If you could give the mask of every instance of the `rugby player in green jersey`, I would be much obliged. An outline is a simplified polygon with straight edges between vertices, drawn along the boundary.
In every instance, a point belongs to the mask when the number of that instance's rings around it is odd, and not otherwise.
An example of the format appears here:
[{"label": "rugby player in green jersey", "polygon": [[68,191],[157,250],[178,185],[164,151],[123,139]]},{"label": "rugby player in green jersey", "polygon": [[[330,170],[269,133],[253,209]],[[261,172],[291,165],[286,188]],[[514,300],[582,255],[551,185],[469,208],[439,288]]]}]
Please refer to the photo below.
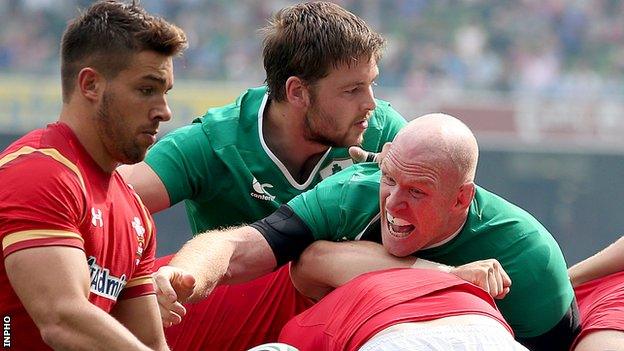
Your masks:
[{"label": "rugby player in green jersey", "polygon": [[[248,279],[298,257],[309,246],[298,264],[312,266],[315,259],[329,260],[336,255],[350,255],[357,270],[367,265],[373,269],[418,265],[423,258],[460,268],[471,262],[488,259],[500,264],[513,283],[511,290],[497,305],[513,329],[518,340],[533,350],[564,350],[569,346],[578,328],[578,315],[561,250],[549,232],[527,212],[474,184],[478,153],[477,143],[471,131],[456,118],[436,113],[414,120],[399,134],[382,163],[382,171],[375,163],[366,163],[349,168],[320,183],[313,190],[298,196],[266,218],[247,226],[201,235],[188,242],[172,261],[173,267],[163,267],[155,280],[162,291],[186,297],[192,293],[191,299],[201,298],[217,284]],[[475,283],[496,296],[504,292],[506,286],[505,277],[494,264],[486,270],[485,279],[475,279]],[[356,243],[335,243],[317,240],[343,241],[350,240],[366,240],[381,241],[389,254],[382,255]],[[191,273],[196,279],[195,290],[186,288],[178,283],[185,273]],[[179,305],[171,304],[172,313],[180,312]],[[314,286],[314,276],[308,275],[309,286]],[[332,272],[317,272],[325,278]],[[297,287],[307,287],[298,280]]]},{"label": "rugby player in green jersey", "polygon": [[291,6],[277,12],[263,31],[265,37],[263,54],[267,86],[249,89],[231,104],[210,109],[193,123],[170,133],[151,148],[144,163],[122,169],[122,173],[140,195],[153,213],[185,200],[193,232],[198,233],[211,229],[254,221],[267,215],[298,194],[314,187],[320,180],[353,164],[345,147],[360,144],[366,150],[379,151],[386,142],[390,142],[405,123],[404,118],[386,102],[374,98],[373,87],[379,72],[377,64],[381,57],[385,40],[369,28],[363,20],[332,3],[318,2]]},{"label": "rugby player in green jersey", "polygon": [[[366,150],[379,151],[385,143],[392,140],[406,121],[386,102],[374,98],[373,89],[385,40],[361,19],[337,5],[327,2],[313,2],[286,7],[275,14],[264,29],[263,57],[266,74],[266,86],[247,90],[232,104],[211,109],[191,124],[169,133],[148,152],[145,162],[120,169],[121,173],[140,195],[150,211],[156,212],[184,200],[193,233],[255,221],[268,215],[295,196],[313,187],[324,178],[352,165],[346,147],[359,144]],[[241,287],[237,287],[245,297],[245,306],[230,306],[226,310],[240,310],[241,320],[247,320],[246,313],[263,320],[263,325],[276,324],[271,330],[258,330],[259,339],[248,340],[258,343],[272,335],[276,338],[283,322],[270,322],[273,316],[262,314],[253,308],[260,305],[277,305],[264,294],[269,299],[250,303],[251,297]],[[224,333],[214,331],[225,339],[225,333],[231,333],[237,344],[211,342],[211,349],[244,349],[246,342],[231,325]],[[289,289],[296,293],[289,280],[287,267],[275,273],[291,286],[276,287],[255,285],[252,289],[280,290],[281,314],[286,309],[283,296]],[[232,301],[239,298],[232,292],[222,290],[214,292],[224,296],[220,301]],[[217,307],[194,305],[193,309],[203,308],[208,313],[219,314]],[[196,326],[186,326],[179,330],[178,340],[188,334],[187,329],[197,330]],[[173,345],[172,332],[167,328],[167,340]],[[156,261],[156,266],[169,262],[167,257]],[[177,234],[160,232],[160,237]],[[231,323],[237,326],[245,324],[237,320]],[[185,349],[186,345],[179,344],[176,348]]]}]

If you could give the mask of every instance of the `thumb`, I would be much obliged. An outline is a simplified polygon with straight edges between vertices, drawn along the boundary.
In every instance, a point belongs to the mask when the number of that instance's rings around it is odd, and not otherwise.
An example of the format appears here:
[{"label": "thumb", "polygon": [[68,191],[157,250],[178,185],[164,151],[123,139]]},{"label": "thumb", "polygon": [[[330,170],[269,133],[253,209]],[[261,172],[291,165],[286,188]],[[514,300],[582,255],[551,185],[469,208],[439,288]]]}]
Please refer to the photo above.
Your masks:
[{"label": "thumb", "polygon": [[377,154],[373,152],[369,152],[365,150],[358,146],[351,146],[348,151],[350,156],[356,163],[367,162],[372,162],[376,161],[376,158]]},{"label": "thumb", "polygon": [[186,273],[182,273],[177,277],[176,282],[177,289],[176,289],[178,301],[184,302],[188,299],[193,295],[195,287],[195,278],[190,274]]},{"label": "thumb", "polygon": [[195,284],[195,279],[191,274],[185,273],[181,276],[180,281],[181,285],[185,288],[191,289],[194,288]]}]

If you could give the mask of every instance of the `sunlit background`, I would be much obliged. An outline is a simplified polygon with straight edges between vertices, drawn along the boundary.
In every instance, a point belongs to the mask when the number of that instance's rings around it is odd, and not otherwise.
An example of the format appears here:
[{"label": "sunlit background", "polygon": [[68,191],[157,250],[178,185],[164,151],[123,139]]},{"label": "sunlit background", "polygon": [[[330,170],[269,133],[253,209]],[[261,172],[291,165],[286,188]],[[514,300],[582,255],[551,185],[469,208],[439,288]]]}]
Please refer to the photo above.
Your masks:
[{"label": "sunlit background", "polygon": [[[571,265],[624,234],[624,2],[615,0],[496,0],[346,0],[337,2],[362,17],[388,40],[386,51],[381,63],[376,96],[391,102],[408,120],[428,112],[440,111],[452,114],[466,122],[476,133],[482,150],[477,182],[532,212],[557,238]],[[295,2],[274,0],[143,0],[143,6],[182,27],[190,38],[190,49],[176,63],[176,83],[169,99],[175,118],[163,128],[164,132],[188,123],[210,107],[228,103],[248,87],[262,84],[264,77],[261,61],[261,37],[256,33],[273,11]],[[1,0],[0,8],[0,146],[4,147],[21,134],[55,120],[60,110],[59,41],[66,22],[92,1],[82,0]],[[160,254],[174,252],[190,235],[182,205],[157,215]]]}]

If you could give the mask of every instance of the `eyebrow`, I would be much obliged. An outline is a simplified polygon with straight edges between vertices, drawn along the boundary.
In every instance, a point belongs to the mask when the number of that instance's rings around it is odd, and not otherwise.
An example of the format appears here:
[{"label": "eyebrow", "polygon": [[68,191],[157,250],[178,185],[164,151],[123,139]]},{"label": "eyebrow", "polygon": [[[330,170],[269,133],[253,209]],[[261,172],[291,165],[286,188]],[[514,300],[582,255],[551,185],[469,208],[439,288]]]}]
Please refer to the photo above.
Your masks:
[{"label": "eyebrow", "polygon": [[398,174],[395,174],[394,177],[392,176],[391,172],[388,171],[388,167],[384,161],[380,167],[383,176],[386,174],[394,178],[397,179],[401,177],[404,183],[414,185],[423,185],[427,187],[432,187],[436,183],[430,179],[426,177],[412,175],[410,174],[406,175],[403,170],[398,170]]},{"label": "eyebrow", "polygon": [[369,84],[373,84],[378,77],[379,77],[379,73],[370,81],[361,81],[353,82],[342,85],[342,87],[343,89],[349,87],[356,86],[360,86]]},{"label": "eyebrow", "polygon": [[143,75],[142,79],[152,80],[158,82],[162,84],[164,84],[166,83],[166,79],[162,77],[153,74],[149,74],[144,76]]},{"label": "eyebrow", "polygon": [[[140,79],[152,81],[157,83],[162,86],[166,86],[167,82],[168,81],[164,78],[153,74],[149,74],[143,77]],[[172,88],[172,85],[167,87],[168,90]]]}]

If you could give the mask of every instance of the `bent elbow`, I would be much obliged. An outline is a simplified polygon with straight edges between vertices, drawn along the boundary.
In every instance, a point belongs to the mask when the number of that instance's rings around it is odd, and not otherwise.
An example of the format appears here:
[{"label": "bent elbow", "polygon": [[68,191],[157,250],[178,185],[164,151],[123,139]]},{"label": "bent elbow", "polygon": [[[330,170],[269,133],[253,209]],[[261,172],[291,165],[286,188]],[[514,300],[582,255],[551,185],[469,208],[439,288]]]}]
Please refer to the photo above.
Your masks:
[{"label": "bent elbow", "polygon": [[64,349],[67,345],[66,341],[67,341],[70,333],[67,327],[64,327],[60,321],[58,323],[50,322],[44,324],[39,327],[41,337],[45,344],[49,346],[54,349]]},{"label": "bent elbow", "polygon": [[39,329],[42,340],[53,349],[67,349],[70,345],[75,344],[75,340],[77,336],[76,332],[76,328],[73,324],[76,319],[76,312],[79,308],[80,303],[67,304],[63,303],[57,304],[54,303],[47,306],[47,311],[43,314],[39,313],[40,318],[36,323]]}]

